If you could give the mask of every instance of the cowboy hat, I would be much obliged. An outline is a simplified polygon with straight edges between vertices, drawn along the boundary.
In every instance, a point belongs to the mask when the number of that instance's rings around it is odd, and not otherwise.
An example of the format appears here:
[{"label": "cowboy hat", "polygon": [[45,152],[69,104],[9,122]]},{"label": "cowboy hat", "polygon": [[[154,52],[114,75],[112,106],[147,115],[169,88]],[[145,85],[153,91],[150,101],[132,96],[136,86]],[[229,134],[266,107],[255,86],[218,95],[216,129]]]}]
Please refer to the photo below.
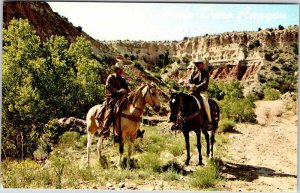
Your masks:
[{"label": "cowboy hat", "polygon": [[200,63],[204,63],[205,62],[201,59],[197,57],[197,59],[196,57],[193,63],[196,64]]}]

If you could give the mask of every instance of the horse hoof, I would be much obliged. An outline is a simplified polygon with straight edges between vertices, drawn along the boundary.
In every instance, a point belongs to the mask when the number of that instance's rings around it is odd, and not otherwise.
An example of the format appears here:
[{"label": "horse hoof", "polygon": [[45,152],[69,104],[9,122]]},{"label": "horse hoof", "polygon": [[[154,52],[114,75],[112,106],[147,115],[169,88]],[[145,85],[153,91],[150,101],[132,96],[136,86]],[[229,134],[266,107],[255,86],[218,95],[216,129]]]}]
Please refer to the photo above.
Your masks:
[{"label": "horse hoof", "polygon": [[203,166],[205,165],[201,162],[197,165],[199,166]]},{"label": "horse hoof", "polygon": [[189,162],[185,162],[185,165],[188,166],[189,164]]}]

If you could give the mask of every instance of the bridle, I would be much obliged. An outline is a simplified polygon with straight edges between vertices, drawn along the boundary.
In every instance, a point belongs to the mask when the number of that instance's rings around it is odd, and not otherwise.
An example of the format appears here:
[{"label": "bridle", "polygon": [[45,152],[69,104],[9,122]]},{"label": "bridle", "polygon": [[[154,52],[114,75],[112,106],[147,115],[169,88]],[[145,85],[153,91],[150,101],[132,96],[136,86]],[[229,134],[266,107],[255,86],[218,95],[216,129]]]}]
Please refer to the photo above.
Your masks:
[{"label": "bridle", "polygon": [[[152,94],[153,92],[150,90],[154,87],[150,87],[149,85],[145,85],[143,88],[147,86],[148,87],[143,97],[144,102],[148,92],[149,92],[149,94],[152,104],[154,107],[155,108],[156,106],[153,99]],[[135,106],[136,100],[135,100],[133,104],[133,107],[139,111],[143,113],[144,111],[141,109]],[[137,96],[137,97],[141,94],[143,89],[141,89]]]},{"label": "bridle", "polygon": [[177,114],[178,113],[175,123],[173,124],[179,127],[177,128],[180,130],[182,130],[183,124],[184,124],[193,119],[201,113],[200,110],[199,110],[192,114],[184,117],[182,116],[182,112],[184,108],[183,106],[182,99],[179,95],[180,100],[179,98],[178,110]]}]

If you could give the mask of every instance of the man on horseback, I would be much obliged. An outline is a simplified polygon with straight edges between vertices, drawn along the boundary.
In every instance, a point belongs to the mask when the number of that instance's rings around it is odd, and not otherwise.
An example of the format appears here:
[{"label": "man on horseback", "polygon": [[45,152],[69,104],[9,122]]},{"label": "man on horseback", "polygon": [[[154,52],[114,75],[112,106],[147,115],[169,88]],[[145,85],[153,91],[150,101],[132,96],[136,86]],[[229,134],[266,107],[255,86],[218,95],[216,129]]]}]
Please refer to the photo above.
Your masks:
[{"label": "man on horseback", "polygon": [[[110,131],[109,127],[111,124],[113,120],[114,109],[116,105],[116,104],[120,103],[123,98],[130,92],[129,87],[126,81],[122,76],[124,67],[121,62],[117,62],[114,67],[115,69],[115,73],[108,76],[105,87],[105,100],[103,104],[104,104],[105,112],[103,120],[103,127],[102,134],[104,137],[108,137],[110,135]],[[137,137],[138,138],[139,137],[143,138],[144,131],[138,130]],[[101,121],[101,112],[97,118],[100,123]]]},{"label": "man on horseback", "polygon": [[210,107],[208,101],[208,95],[207,91],[209,82],[209,73],[204,67],[204,63],[203,61],[199,59],[195,59],[194,64],[196,68],[193,71],[190,77],[189,81],[191,90],[193,95],[200,101],[201,101],[201,97],[207,114],[208,120],[208,126],[211,126],[212,121],[211,116]]},{"label": "man on horseback", "polygon": [[[105,87],[105,101],[104,103],[105,107],[105,111],[103,123],[103,129],[102,133],[104,137],[108,137],[110,133],[109,126],[111,125],[113,116],[113,111],[115,107],[115,103],[116,104],[121,101],[123,97],[129,93],[129,89],[128,85],[126,81],[122,76],[124,67],[121,63],[116,63],[114,67],[115,67],[115,73],[108,76]],[[100,117],[97,118],[100,119]]]}]

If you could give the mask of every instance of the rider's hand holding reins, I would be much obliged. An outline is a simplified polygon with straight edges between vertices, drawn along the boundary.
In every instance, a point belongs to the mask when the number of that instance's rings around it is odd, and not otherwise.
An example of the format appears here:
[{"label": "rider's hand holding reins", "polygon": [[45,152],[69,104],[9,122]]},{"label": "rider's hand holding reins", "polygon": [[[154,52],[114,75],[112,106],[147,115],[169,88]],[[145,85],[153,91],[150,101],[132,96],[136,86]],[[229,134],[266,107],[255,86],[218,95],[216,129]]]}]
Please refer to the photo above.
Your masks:
[{"label": "rider's hand holding reins", "polygon": [[119,90],[118,93],[123,95],[127,94],[127,91],[126,90],[122,88],[122,89]]}]

